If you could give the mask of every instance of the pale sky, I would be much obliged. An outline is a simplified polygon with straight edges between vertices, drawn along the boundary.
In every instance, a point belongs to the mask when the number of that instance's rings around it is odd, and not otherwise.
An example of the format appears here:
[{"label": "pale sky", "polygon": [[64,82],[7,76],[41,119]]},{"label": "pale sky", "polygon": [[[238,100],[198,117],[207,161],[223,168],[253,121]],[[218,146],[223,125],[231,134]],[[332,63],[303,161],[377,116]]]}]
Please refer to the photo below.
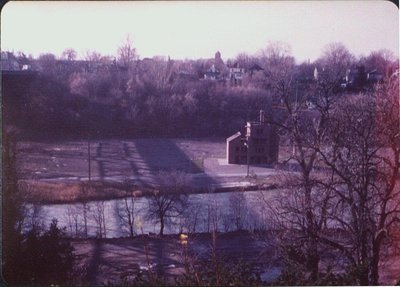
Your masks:
[{"label": "pale sky", "polygon": [[309,59],[313,61],[320,56],[325,45],[332,42],[341,42],[356,56],[367,55],[372,51],[389,48],[398,58],[399,52],[399,9],[390,1],[327,1],[197,1],[131,2],[127,1],[93,2],[23,1],[6,3],[1,12],[1,50],[23,51],[36,57],[42,53],[50,52],[58,56],[67,48],[74,48],[80,57],[88,50],[94,50],[104,55],[116,55],[118,47],[130,33],[140,58],[158,56],[169,56],[176,59],[184,59],[213,58],[216,51],[220,51],[223,59],[233,58],[242,51],[251,55],[266,47],[268,41],[284,41],[292,47],[292,54],[298,62]]}]

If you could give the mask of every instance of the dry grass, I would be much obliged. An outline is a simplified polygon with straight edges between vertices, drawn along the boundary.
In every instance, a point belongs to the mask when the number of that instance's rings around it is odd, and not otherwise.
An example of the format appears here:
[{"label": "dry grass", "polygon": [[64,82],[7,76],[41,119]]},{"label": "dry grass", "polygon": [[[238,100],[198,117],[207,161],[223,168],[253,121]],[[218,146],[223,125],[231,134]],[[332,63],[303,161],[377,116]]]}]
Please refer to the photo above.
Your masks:
[{"label": "dry grass", "polygon": [[42,203],[68,203],[93,200],[97,200],[117,198],[121,198],[130,195],[141,196],[148,191],[144,190],[139,190],[133,187],[127,188],[123,183],[112,183],[101,181],[93,181],[89,184],[88,182],[58,182],[26,180],[20,182],[20,189],[23,194],[24,198],[27,202]]}]

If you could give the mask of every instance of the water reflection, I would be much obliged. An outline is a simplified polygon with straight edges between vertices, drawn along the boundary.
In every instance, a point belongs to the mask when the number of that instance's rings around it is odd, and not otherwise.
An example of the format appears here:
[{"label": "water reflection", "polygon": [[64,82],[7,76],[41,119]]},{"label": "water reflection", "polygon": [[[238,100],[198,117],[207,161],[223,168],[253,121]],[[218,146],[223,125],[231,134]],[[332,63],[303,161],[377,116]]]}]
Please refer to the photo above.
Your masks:
[{"label": "water reflection", "polygon": [[[160,224],[148,218],[147,213],[150,201],[145,197],[120,199],[104,201],[95,201],[84,203],[43,205],[39,207],[27,206],[30,210],[40,211],[40,218],[44,226],[48,226],[54,217],[58,220],[59,226],[66,227],[67,235],[75,237],[100,237],[124,237],[139,234],[159,233]],[[253,230],[258,229],[265,229],[267,221],[265,209],[265,204],[259,199],[272,197],[276,191],[256,191],[195,194],[189,195],[187,207],[181,215],[171,218],[167,218],[164,234],[174,234],[182,232],[209,232],[215,228],[218,232],[226,232],[241,229]]]}]

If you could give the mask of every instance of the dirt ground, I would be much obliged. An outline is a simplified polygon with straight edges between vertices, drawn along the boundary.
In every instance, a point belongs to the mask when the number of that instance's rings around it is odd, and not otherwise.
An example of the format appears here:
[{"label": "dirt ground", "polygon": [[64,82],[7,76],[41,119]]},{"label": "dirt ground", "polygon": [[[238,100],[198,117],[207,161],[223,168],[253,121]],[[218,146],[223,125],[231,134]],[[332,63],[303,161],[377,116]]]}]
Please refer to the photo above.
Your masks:
[{"label": "dirt ground", "polygon": [[[210,234],[198,234],[194,235],[189,235],[187,251],[180,242],[178,235],[172,235],[161,238],[154,236],[142,236],[132,239],[124,238],[96,240],[76,240],[72,242],[80,265],[86,270],[86,274],[83,279],[91,284],[97,285],[111,281],[116,281],[120,280],[122,276],[129,276],[140,270],[145,270],[152,266],[154,272],[158,272],[167,276],[180,275],[183,271],[184,254],[190,254],[191,260],[198,259],[209,259],[211,252],[212,240]],[[238,233],[218,234],[216,239],[217,255],[226,260],[242,260],[255,264],[261,269],[268,271],[275,272],[279,264],[273,249],[266,249],[263,241],[255,238],[252,234],[245,232]]]}]

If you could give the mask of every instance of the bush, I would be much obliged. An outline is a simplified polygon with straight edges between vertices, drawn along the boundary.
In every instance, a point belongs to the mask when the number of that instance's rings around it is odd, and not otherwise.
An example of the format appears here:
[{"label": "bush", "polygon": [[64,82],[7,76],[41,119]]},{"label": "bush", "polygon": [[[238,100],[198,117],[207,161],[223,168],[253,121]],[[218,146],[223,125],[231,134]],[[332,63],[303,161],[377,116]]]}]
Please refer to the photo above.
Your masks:
[{"label": "bush", "polygon": [[21,271],[21,275],[15,283],[22,284],[46,285],[55,284],[60,284],[68,282],[71,278],[74,260],[73,248],[69,242],[64,239],[65,233],[65,229],[60,229],[57,225],[57,220],[53,219],[51,224],[49,230],[41,234],[40,231],[35,228],[31,229],[24,237],[22,244]]}]

